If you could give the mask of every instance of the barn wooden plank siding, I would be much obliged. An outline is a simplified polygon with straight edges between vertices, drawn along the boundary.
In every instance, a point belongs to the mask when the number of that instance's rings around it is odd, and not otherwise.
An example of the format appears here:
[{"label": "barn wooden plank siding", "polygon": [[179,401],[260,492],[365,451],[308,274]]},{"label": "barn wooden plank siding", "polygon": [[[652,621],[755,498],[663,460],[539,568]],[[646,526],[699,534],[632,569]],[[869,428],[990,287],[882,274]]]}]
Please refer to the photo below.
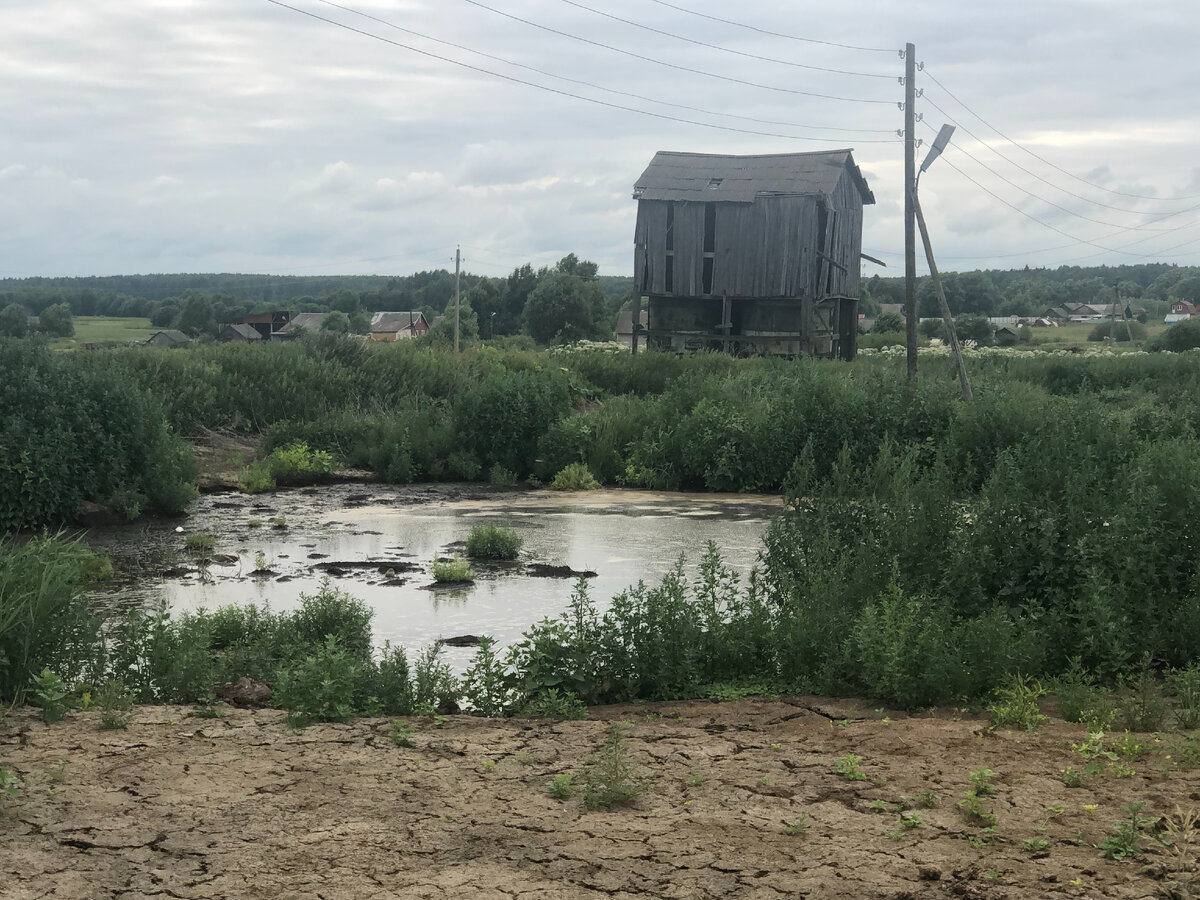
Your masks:
[{"label": "barn wooden plank siding", "polygon": [[722,349],[729,352],[854,357],[863,208],[875,200],[848,150],[745,156],[658,152],[634,187],[638,208],[635,236],[635,295],[647,297],[649,316],[644,335],[647,345],[664,349]]}]

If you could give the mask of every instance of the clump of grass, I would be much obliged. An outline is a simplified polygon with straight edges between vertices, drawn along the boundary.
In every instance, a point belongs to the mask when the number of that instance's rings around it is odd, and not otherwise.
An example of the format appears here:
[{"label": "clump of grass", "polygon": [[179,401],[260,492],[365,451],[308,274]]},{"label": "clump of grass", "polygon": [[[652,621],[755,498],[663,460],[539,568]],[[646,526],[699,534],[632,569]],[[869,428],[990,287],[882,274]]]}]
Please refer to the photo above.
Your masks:
[{"label": "clump of grass", "polygon": [[310,449],[305,442],[295,442],[284,447],[276,448],[269,456],[252,464],[242,471],[238,484],[239,489],[246,493],[258,493],[275,489],[278,484],[308,484],[325,480],[333,473],[333,456],[325,451]]},{"label": "clump of grass", "polygon": [[848,754],[835,761],[834,768],[835,772],[847,780],[854,781],[866,781],[868,777],[859,770],[859,764],[862,760],[862,757],[854,754]]},{"label": "clump of grass", "polygon": [[400,719],[394,719],[391,724],[390,737],[391,743],[396,746],[410,748],[415,747],[415,730],[411,725]]},{"label": "clump of grass", "polygon": [[282,530],[288,527],[286,516],[281,514],[273,518],[271,523],[273,528],[278,530]]},{"label": "clump of grass", "polygon": [[526,702],[519,712],[520,717],[537,718],[549,718],[571,720],[582,720],[588,718],[588,707],[574,692],[562,692],[557,687],[548,691],[539,692]]},{"label": "clump of grass", "polygon": [[547,790],[550,796],[559,800],[565,800],[570,798],[574,794],[576,787],[573,783],[573,776],[568,773],[561,773],[554,776],[547,784]]},{"label": "clump of grass", "polygon": [[203,557],[209,556],[216,547],[216,536],[210,531],[198,531],[187,535],[184,542],[186,551],[194,556]]},{"label": "clump of grass", "polygon": [[523,542],[515,530],[500,525],[480,523],[473,526],[466,541],[466,552],[468,557],[479,559],[506,560],[516,559]]},{"label": "clump of grass", "polygon": [[1004,686],[996,689],[993,694],[993,701],[988,707],[989,720],[993,727],[1003,727],[1018,728],[1028,731],[1037,731],[1049,718],[1041,713],[1038,704],[1038,699],[1047,693],[1039,681],[1022,676],[1018,676]]},{"label": "clump of grass", "polygon": [[100,711],[100,729],[105,730],[122,730],[132,722],[134,700],[133,695],[122,682],[114,680],[108,682],[95,693],[93,701]]},{"label": "clump of grass", "polygon": [[595,490],[601,488],[601,484],[597,481],[591,471],[585,464],[577,462],[567,465],[554,476],[551,486],[554,490],[571,491]]},{"label": "clump of grass", "polygon": [[433,563],[433,576],[436,582],[443,583],[450,583],[469,582],[475,580],[476,574],[470,566],[467,560],[457,555],[452,560],[445,560],[435,556]]},{"label": "clump of grass", "polygon": [[608,739],[584,775],[584,795],[586,807],[590,810],[605,809],[632,804],[640,795],[643,787],[634,779],[623,732],[619,726],[615,724],[610,727]]},{"label": "clump of grass", "polygon": [[784,833],[790,836],[795,836],[804,834],[810,826],[810,822],[808,814],[804,812],[800,812],[796,817],[790,820],[784,820]]}]

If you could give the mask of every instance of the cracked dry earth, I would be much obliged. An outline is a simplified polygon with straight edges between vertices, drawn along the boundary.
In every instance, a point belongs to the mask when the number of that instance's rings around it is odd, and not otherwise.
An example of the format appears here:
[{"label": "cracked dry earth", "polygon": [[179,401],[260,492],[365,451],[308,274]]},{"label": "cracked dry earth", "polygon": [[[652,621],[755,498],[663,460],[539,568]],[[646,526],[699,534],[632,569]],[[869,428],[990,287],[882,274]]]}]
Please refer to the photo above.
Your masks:
[{"label": "cracked dry earth", "polygon": [[[979,720],[877,714],[860,718],[853,707],[808,697],[784,701],[694,702],[597,708],[586,722],[413,718],[415,748],[394,747],[384,718],[289,730],[278,710],[231,710],[224,719],[199,719],[185,707],[142,707],[127,731],[99,731],[94,711],[47,727],[28,709],[0,721],[0,761],[19,774],[22,796],[0,809],[0,898],[86,900],[165,898],[269,898],[343,900],[414,898],[643,900],[647,898],[886,898],[1151,897],[1181,879],[1182,854],[1159,845],[1140,859],[1106,862],[1095,848],[1129,801],[1145,801],[1144,815],[1162,815],[1194,805],[1199,775],[1174,770],[1165,745],[1154,745],[1130,777],[1094,776],[1081,789],[1065,789],[1058,773],[1079,760],[1069,743],[1081,739],[1081,728],[1056,721],[1037,734],[989,732]],[[554,774],[579,772],[605,740],[610,721],[623,721],[629,754],[646,791],[631,808],[588,813],[580,796],[556,802],[545,789]],[[986,805],[998,818],[995,843],[968,842],[980,833],[957,806],[981,765],[995,770],[998,793]],[[917,808],[923,824],[901,828],[902,799],[928,789],[941,795],[934,808]],[[850,753],[861,756],[862,782],[836,774],[835,761]],[[1029,837],[1049,842],[1043,851],[1023,847]]]}]

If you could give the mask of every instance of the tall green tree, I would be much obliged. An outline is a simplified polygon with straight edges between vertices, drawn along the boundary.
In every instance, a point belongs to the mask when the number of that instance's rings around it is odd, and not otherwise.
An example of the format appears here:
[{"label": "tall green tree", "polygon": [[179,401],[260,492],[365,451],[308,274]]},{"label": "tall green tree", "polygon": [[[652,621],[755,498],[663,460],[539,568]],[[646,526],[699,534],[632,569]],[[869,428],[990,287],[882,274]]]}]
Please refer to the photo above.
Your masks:
[{"label": "tall green tree", "polygon": [[29,329],[28,313],[25,308],[17,303],[10,303],[0,311],[0,336],[4,336],[21,338],[27,336]]},{"label": "tall green tree", "polygon": [[594,280],[556,270],[542,277],[528,298],[523,315],[524,330],[540,343],[566,343],[599,337],[599,323],[603,313],[603,294]]},{"label": "tall green tree", "polygon": [[39,329],[49,335],[56,337],[71,337],[74,333],[73,320],[70,306],[65,303],[58,303],[46,307],[39,316]]}]

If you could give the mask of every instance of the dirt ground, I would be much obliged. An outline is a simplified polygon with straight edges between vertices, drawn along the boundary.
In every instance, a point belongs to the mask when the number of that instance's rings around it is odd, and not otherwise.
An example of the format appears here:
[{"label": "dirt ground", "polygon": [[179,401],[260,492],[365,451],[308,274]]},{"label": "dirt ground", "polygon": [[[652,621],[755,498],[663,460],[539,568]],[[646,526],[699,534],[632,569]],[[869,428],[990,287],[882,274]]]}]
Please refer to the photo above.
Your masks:
[{"label": "dirt ground", "polygon": [[[0,760],[22,779],[21,796],[0,810],[0,898],[8,899],[268,898],[346,900],[445,898],[548,900],[552,898],[866,898],[1183,897],[1195,851],[1184,843],[1168,849],[1150,833],[1144,857],[1106,861],[1096,849],[1128,803],[1144,800],[1143,816],[1164,816],[1200,805],[1200,773],[1176,769],[1169,740],[1143,736],[1148,750],[1129,773],[1092,775],[1080,789],[1065,788],[1060,772],[1083,763],[1070,744],[1083,739],[1082,728],[1055,721],[1036,734],[990,731],[971,716],[908,717],[809,697],[784,701],[694,702],[599,708],[585,722],[413,718],[415,748],[393,746],[388,719],[364,719],[291,731],[277,710],[231,710],[224,719],[200,719],[183,707],[144,707],[126,731],[99,731],[96,712],[77,712],[49,727],[27,709],[0,720]],[[546,784],[555,774],[581,772],[616,720],[623,723],[630,757],[645,793],[629,808],[589,813],[579,793],[564,802],[549,797]],[[998,818],[993,838],[958,807],[978,767],[994,769],[997,794],[983,805]],[[903,828],[900,809],[926,789],[939,795],[932,808],[913,807],[920,820]],[[847,754],[860,755],[863,780],[849,780],[834,769]]]}]

